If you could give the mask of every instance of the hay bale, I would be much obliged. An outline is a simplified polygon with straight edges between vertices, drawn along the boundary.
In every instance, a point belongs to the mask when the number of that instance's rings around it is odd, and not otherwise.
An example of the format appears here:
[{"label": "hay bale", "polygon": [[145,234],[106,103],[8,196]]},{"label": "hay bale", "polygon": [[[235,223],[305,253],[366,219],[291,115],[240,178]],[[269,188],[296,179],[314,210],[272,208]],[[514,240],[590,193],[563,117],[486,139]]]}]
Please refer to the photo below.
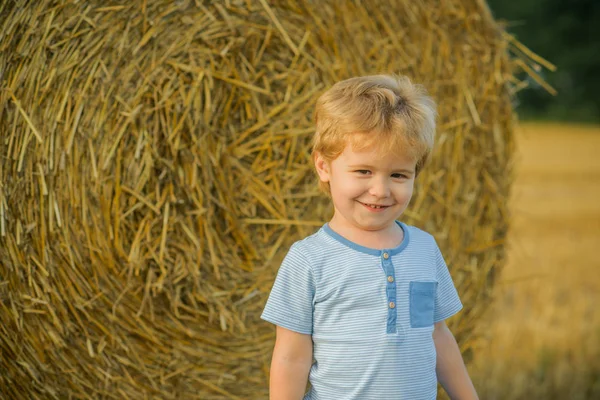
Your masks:
[{"label": "hay bale", "polygon": [[308,157],[314,100],[331,84],[347,77],[378,72],[400,72],[424,82],[439,104],[439,134],[432,164],[420,178],[406,221],[436,234],[467,308],[452,323],[464,351],[471,349],[474,326],[488,302],[492,279],[503,262],[507,219],[506,200],[511,180],[510,161],[513,152],[511,90],[522,86],[513,78],[514,66],[531,66],[531,59],[508,57],[509,39],[495,24],[481,1],[422,2],[281,0],[227,1],[142,1],[118,2],[61,0],[9,1],[0,4],[0,178],[0,394],[7,398],[161,398],[238,399],[265,398],[273,329],[258,319],[282,255],[292,241],[313,231],[331,215],[328,203],[318,191]]}]

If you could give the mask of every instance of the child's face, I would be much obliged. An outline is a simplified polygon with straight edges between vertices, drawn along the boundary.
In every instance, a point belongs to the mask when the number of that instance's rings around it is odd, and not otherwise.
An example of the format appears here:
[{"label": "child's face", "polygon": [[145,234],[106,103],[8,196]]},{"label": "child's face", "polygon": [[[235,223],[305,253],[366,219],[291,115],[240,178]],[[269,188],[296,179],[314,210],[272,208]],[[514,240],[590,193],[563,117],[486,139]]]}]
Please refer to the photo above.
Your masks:
[{"label": "child's face", "polygon": [[334,216],[332,220],[339,228],[369,231],[383,230],[395,224],[395,220],[404,212],[412,196],[415,177],[415,161],[412,157],[394,154],[390,154],[383,156],[373,149],[364,151],[355,151],[348,144],[341,155],[331,162],[327,162],[318,153],[315,158],[316,168],[320,178],[324,182],[329,182],[330,191],[335,210]]}]

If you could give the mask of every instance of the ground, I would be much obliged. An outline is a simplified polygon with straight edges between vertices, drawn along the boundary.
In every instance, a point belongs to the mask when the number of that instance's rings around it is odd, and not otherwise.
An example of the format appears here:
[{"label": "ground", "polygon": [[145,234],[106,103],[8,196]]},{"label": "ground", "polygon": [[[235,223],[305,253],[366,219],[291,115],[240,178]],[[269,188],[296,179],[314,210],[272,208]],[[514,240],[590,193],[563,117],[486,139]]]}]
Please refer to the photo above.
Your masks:
[{"label": "ground", "polygon": [[509,261],[495,290],[496,300],[481,328],[488,340],[480,349],[470,371],[482,399],[585,399],[600,398],[600,266],[600,133],[600,127],[553,124],[523,124],[517,133],[518,153],[516,160],[516,177],[511,198],[512,217],[509,244]]}]

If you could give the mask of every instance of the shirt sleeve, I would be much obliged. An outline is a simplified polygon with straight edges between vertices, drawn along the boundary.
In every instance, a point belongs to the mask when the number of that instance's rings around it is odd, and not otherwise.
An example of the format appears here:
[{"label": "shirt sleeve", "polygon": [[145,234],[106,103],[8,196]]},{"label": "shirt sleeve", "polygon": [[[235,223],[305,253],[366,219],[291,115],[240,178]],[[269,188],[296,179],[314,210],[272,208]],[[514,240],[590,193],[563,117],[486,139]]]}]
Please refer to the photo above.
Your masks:
[{"label": "shirt sleeve", "polygon": [[280,267],[265,307],[262,314],[261,319],[290,330],[304,334],[312,334],[313,312],[313,301],[315,293],[314,279],[311,266],[300,249],[298,243],[294,243],[291,247]]},{"label": "shirt sleeve", "polygon": [[434,320],[436,323],[446,319],[452,316],[462,309],[463,306],[461,302],[447,266],[437,244],[435,244],[435,252],[438,286],[437,293],[435,301]]}]

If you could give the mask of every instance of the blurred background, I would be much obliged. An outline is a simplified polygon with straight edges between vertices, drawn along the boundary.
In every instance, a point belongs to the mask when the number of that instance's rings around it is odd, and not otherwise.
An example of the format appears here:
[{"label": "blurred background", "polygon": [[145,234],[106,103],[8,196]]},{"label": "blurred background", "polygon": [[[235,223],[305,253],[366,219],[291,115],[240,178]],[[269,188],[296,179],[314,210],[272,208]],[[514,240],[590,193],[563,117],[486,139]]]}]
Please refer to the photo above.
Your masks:
[{"label": "blurred background", "polygon": [[555,96],[531,79],[530,87],[519,92],[517,110],[521,121],[517,134],[516,174],[511,196],[511,230],[509,236],[509,261],[495,289],[495,302],[481,328],[483,338],[470,371],[482,399],[600,399],[600,258],[597,253],[600,243],[600,61],[600,2],[593,0],[523,0],[517,1],[487,0],[497,20],[524,45],[556,66],[556,72],[537,71],[556,91]]},{"label": "blurred background", "polygon": [[555,72],[538,71],[542,76],[558,93],[554,96],[549,95],[541,86],[532,81],[532,88],[521,92],[519,98],[520,102],[518,110],[521,117],[527,120],[539,120],[585,122],[600,123],[600,35],[598,31],[600,20],[600,2],[596,0],[526,0],[514,1],[488,0],[488,4],[497,20],[522,43],[557,67]]}]

